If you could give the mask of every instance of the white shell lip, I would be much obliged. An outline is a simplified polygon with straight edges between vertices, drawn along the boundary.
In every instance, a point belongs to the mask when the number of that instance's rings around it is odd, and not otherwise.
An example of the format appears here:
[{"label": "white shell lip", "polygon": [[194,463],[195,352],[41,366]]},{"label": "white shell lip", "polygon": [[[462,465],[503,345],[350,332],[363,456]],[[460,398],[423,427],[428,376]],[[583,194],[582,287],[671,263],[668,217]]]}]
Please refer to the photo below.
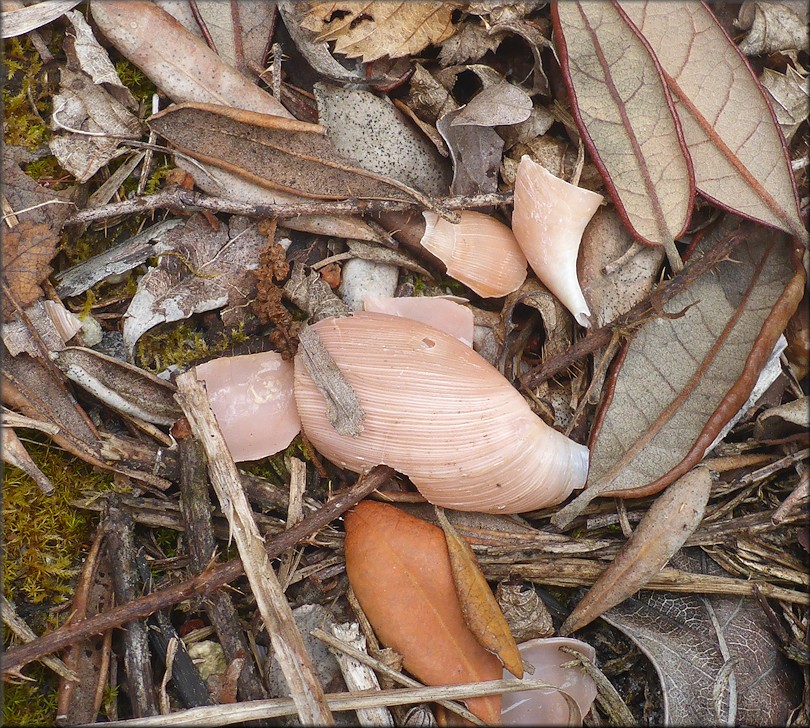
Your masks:
[{"label": "white shell lip", "polygon": [[420,244],[445,264],[448,275],[463,283],[481,297],[501,297],[517,290],[526,278],[527,270],[526,258],[510,228],[494,218],[474,211],[465,210],[460,212],[461,222],[455,225],[439,217],[436,213],[428,211],[423,212],[426,227]]},{"label": "white shell lip", "polygon": [[577,279],[576,262],[582,235],[588,223],[602,202],[604,197],[596,193],[573,185],[555,176],[525,154],[519,164],[515,182],[512,228],[516,238],[538,278],[568,309],[581,326],[590,325],[590,311]]},{"label": "white shell lip", "polygon": [[363,312],[346,318],[324,320],[312,326],[357,395],[365,413],[363,432],[357,437],[339,435],[327,420],[325,400],[298,358],[295,367],[295,397],[304,433],[322,455],[340,466],[360,473],[375,465],[386,464],[407,475],[430,503],[460,510],[499,513],[520,513],[558,504],[576,488],[583,487],[587,476],[588,450],[547,425],[534,414],[518,391],[485,359],[453,337],[425,324],[383,314]]}]

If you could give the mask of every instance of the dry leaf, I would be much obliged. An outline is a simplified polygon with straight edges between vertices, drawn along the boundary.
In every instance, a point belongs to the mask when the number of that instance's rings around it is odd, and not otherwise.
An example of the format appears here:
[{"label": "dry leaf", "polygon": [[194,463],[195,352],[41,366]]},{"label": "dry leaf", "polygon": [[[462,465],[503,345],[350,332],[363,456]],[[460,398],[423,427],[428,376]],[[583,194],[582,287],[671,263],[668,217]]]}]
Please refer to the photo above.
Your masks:
[{"label": "dry leaf", "polygon": [[569,523],[583,506],[599,494],[639,497],[657,492],[691,469],[701,459],[723,426],[737,413],[749,395],[778,338],[803,295],[804,270],[794,265],[792,249],[785,236],[763,227],[731,217],[702,240],[698,250],[707,249],[731,233],[743,236],[731,257],[703,275],[664,305],[665,312],[676,317],[657,317],[642,326],[626,348],[602,402],[591,437],[592,457],[587,489],[575,501],[553,517],[558,527]]},{"label": "dry leaf", "polygon": [[503,79],[498,83],[486,87],[469,101],[453,118],[452,126],[470,125],[483,126],[495,126],[516,124],[527,120],[533,108],[531,97],[524,91],[517,86]]},{"label": "dry leaf", "polygon": [[448,66],[479,61],[488,52],[494,52],[505,38],[504,33],[492,33],[490,27],[467,20],[454,35],[442,42],[438,61],[441,66]]},{"label": "dry leaf", "polygon": [[[265,68],[265,55],[270,39],[275,4],[270,2],[223,2],[219,0],[196,0],[198,12],[213,42],[216,51],[220,58],[249,77],[257,76]],[[194,17],[188,0],[154,0],[156,4],[174,17],[191,33],[201,36],[200,25]]]},{"label": "dry leaf", "polygon": [[282,104],[226,63],[199,38],[185,29],[177,20],[153,3],[142,0],[92,0],[91,9],[93,19],[106,38],[128,59],[137,66],[167,95],[176,102],[197,102],[228,105],[261,113],[292,117]]},{"label": "dry leaf", "polygon": [[705,4],[681,0],[677,2],[625,2],[620,5],[646,39],[657,56],[671,92],[693,163],[697,190],[711,201],[747,217],[778,227],[804,240],[805,235],[788,154],[771,109],[756,78],[745,60]]},{"label": "dry leaf", "polygon": [[55,487],[48,477],[42,472],[30,456],[13,428],[8,426],[0,426],[0,452],[4,462],[21,470],[34,480],[44,494],[49,495],[55,491]]},{"label": "dry leaf", "polygon": [[24,310],[25,320],[21,314],[5,324],[2,329],[2,339],[9,352],[13,357],[24,351],[32,356],[39,357],[63,349],[67,343],[81,328],[81,320],[62,305],[50,300],[39,300]]},{"label": "dry leaf", "polygon": [[352,58],[362,56],[363,61],[368,62],[386,56],[394,58],[416,54],[432,44],[438,44],[450,37],[456,31],[451,19],[453,8],[449,3],[423,2],[381,2],[361,1],[321,2],[312,4],[303,22],[304,27],[317,33],[319,41],[336,40],[334,51]]},{"label": "dry leaf", "polygon": [[452,572],[457,594],[466,623],[481,645],[498,656],[505,668],[519,679],[523,677],[523,665],[517,645],[503,614],[481,570],[472,548],[451,524],[441,508],[436,508],[439,523],[445,535]]},{"label": "dry leaf", "polygon": [[551,615],[533,585],[529,583],[514,583],[502,582],[497,585],[496,598],[514,638],[519,643],[538,638],[550,637],[555,631]]},{"label": "dry leaf", "polygon": [[788,145],[798,128],[808,118],[808,98],[810,94],[807,78],[799,74],[792,66],[788,66],[784,75],[766,67],[760,77],[760,82],[768,96],[776,117]]},{"label": "dry leaf", "polygon": [[580,629],[640,589],[661,570],[694,531],[702,520],[711,490],[711,476],[708,469],[699,466],[672,484],[650,507],[627,542],[568,617],[560,629],[560,635],[568,635]]},{"label": "dry leaf", "polygon": [[353,166],[337,153],[320,126],[274,116],[203,104],[182,104],[169,108],[150,118],[149,126],[183,152],[201,161],[235,173],[265,188],[321,199],[368,198],[416,199],[424,202],[424,196],[404,184]]},{"label": "dry leaf", "polygon": [[[481,646],[467,626],[459,604],[450,564],[445,537],[441,529],[404,513],[390,505],[365,500],[346,514],[345,520],[346,536],[345,545],[347,573],[354,592],[381,642],[403,655],[403,666],[418,679],[429,685],[448,685],[501,678],[502,670],[499,660]],[[471,698],[466,701],[469,709],[487,723],[500,723],[500,696]]]},{"label": "dry leaf", "polygon": [[59,240],[50,226],[42,223],[33,223],[25,220],[10,231],[5,231],[2,237],[2,276],[3,284],[7,289],[3,296],[3,319],[8,322],[16,313],[16,309],[9,299],[9,294],[13,296],[19,306],[25,308],[43,296],[43,292],[39,285],[48,277],[52,269],[49,263],[55,255]]},{"label": "dry leaf", "polygon": [[3,39],[20,36],[37,29],[55,20],[77,5],[82,0],[45,0],[29,6],[2,12],[2,35]]},{"label": "dry leaf", "polygon": [[571,95],[571,109],[583,138],[616,204],[618,212],[639,239],[651,245],[662,245],[670,251],[688,224],[694,197],[694,178],[683,138],[675,118],[671,99],[649,48],[618,6],[607,3],[566,2],[553,5],[552,13],[562,69]]},{"label": "dry leaf", "polygon": [[801,0],[784,0],[780,2],[761,2],[748,0],[740,7],[737,24],[741,29],[750,31],[739,45],[740,51],[746,55],[770,54],[786,51],[808,50],[808,9],[806,3]]},{"label": "dry leaf", "polygon": [[299,263],[295,263],[290,278],[284,286],[284,291],[287,297],[299,308],[307,313],[309,322],[315,323],[325,318],[345,316],[350,313],[350,309],[332,290],[326,282],[322,279],[317,271],[305,272],[305,267]]},{"label": "dry leaf", "polygon": [[222,224],[218,231],[212,231],[204,216],[196,213],[184,226],[173,229],[166,235],[166,245],[173,250],[162,256],[158,266],[150,269],[140,280],[123,320],[124,343],[130,351],[143,333],[160,323],[180,320],[197,313],[216,309],[245,298],[253,288],[254,280],[250,272],[258,266],[258,256],[267,241],[260,234],[234,234]]},{"label": "dry leaf", "polygon": [[316,83],[314,89],[318,105],[319,120],[338,154],[356,164],[364,170],[395,179],[430,195],[443,195],[447,193],[449,177],[447,165],[431,143],[412,126],[397,110],[389,100],[360,89],[346,89],[323,83]]},{"label": "dry leaf", "polygon": [[[643,592],[602,615],[604,619],[627,634],[652,662],[659,677],[664,695],[664,724],[670,725],[786,725],[787,717],[801,698],[798,694],[799,678],[791,676],[790,666],[782,655],[759,605],[750,597],[705,597],[663,592]],[[677,556],[679,568],[722,576],[726,573],[703,553],[693,556],[682,551]]]}]

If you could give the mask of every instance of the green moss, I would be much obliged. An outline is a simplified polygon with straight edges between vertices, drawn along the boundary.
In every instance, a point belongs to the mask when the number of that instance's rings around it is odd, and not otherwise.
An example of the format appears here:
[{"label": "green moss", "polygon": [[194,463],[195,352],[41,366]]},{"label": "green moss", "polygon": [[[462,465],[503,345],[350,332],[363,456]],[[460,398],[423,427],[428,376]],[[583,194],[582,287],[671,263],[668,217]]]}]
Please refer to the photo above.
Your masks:
[{"label": "green moss", "polygon": [[147,108],[151,108],[151,99],[153,94],[157,92],[156,86],[144,75],[142,71],[126,59],[116,60],[114,65],[118,76],[121,81],[132,93],[137,100],[147,104]]},{"label": "green moss", "polygon": [[3,91],[4,121],[4,140],[7,144],[21,146],[31,149],[39,148],[50,139],[51,132],[45,120],[50,115],[51,101],[51,91],[48,87],[46,75],[43,71],[43,63],[38,53],[29,39],[24,36],[4,40],[3,51],[3,62],[5,73],[5,81]]},{"label": "green moss", "polygon": [[33,678],[31,682],[27,681],[19,683],[6,683],[3,687],[3,723],[7,726],[13,725],[24,726],[49,726],[54,725],[57,709],[56,679],[51,671],[40,664],[35,663],[25,669],[27,676]]},{"label": "green moss", "polygon": [[30,477],[15,467],[7,466],[4,471],[3,498],[4,570],[4,592],[8,598],[19,603],[40,604],[60,604],[72,596],[72,582],[81,569],[82,549],[89,539],[94,517],[72,506],[71,501],[85,488],[99,489],[107,487],[111,478],[47,442],[32,442],[26,439],[25,444],[34,461],[56,486],[53,495],[45,495]]},{"label": "green moss", "polygon": [[220,332],[219,336],[213,343],[206,340],[205,335],[187,322],[176,324],[167,324],[157,327],[140,338],[136,346],[135,360],[138,365],[154,373],[162,371],[172,364],[182,367],[188,366],[206,358],[226,353],[236,345],[245,342],[247,338],[242,325],[227,332]]}]

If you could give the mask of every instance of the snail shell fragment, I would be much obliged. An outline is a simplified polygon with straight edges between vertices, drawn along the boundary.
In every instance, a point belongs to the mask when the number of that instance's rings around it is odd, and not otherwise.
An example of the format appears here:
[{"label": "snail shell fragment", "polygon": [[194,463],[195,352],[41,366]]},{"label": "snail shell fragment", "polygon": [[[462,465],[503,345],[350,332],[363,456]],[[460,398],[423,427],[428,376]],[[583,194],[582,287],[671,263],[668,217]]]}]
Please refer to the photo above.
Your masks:
[{"label": "snail shell fragment", "polygon": [[576,262],[583,231],[603,200],[601,195],[568,183],[550,173],[543,167],[524,155],[519,164],[514,187],[514,211],[512,221],[512,230],[531,267],[540,280],[574,316],[579,325],[588,326],[590,313],[577,278]]},{"label": "snail shell fragment", "polygon": [[527,270],[527,260],[512,232],[508,227],[494,218],[477,212],[464,210],[460,214],[462,219],[457,225],[442,219],[434,212],[424,212],[426,227],[420,244],[445,264],[448,275],[463,283],[482,297],[500,297],[517,290],[526,278]]},{"label": "snail shell fragment", "polygon": [[460,510],[496,513],[519,513],[557,504],[586,482],[589,450],[549,427],[533,413],[523,398],[495,368],[458,340],[426,324],[383,314],[362,312],[349,317],[324,319],[312,327],[358,398],[365,414],[362,432],[356,437],[338,434],[327,418],[325,400],[298,354],[295,364],[295,398],[304,432],[320,453],[341,467],[360,473],[375,465],[386,464],[409,476],[422,495],[433,504]]}]

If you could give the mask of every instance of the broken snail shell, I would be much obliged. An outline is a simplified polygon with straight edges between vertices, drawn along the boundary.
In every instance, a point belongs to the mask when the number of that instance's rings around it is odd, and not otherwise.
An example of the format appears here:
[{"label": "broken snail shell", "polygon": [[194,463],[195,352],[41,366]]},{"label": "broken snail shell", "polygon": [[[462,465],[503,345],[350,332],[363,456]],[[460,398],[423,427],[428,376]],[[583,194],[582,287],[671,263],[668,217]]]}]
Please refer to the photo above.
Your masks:
[{"label": "broken snail shell", "polygon": [[364,413],[363,428],[358,436],[340,435],[328,421],[326,399],[311,377],[299,351],[295,364],[295,397],[304,433],[321,454],[341,467],[360,473],[377,464],[386,464],[407,475],[430,503],[459,510],[498,513],[519,513],[561,503],[574,489],[584,487],[588,468],[588,449],[551,428],[535,415],[519,392],[491,365],[459,340],[423,323],[384,314],[361,312],[349,317],[324,319],[312,327],[357,397]]},{"label": "broken snail shell", "polygon": [[576,262],[583,231],[603,200],[601,195],[568,183],[550,173],[541,165],[524,155],[519,163],[514,186],[514,210],[512,220],[512,230],[531,267],[540,280],[568,309],[580,325],[589,326],[590,312],[577,278]]},{"label": "broken snail shell", "polygon": [[476,212],[465,210],[460,213],[461,221],[455,225],[441,218],[435,212],[423,211],[426,227],[421,242],[422,247],[437,257],[445,264],[448,275],[463,283],[482,297],[501,297],[518,289],[527,276],[527,260],[510,228],[492,217]]}]

